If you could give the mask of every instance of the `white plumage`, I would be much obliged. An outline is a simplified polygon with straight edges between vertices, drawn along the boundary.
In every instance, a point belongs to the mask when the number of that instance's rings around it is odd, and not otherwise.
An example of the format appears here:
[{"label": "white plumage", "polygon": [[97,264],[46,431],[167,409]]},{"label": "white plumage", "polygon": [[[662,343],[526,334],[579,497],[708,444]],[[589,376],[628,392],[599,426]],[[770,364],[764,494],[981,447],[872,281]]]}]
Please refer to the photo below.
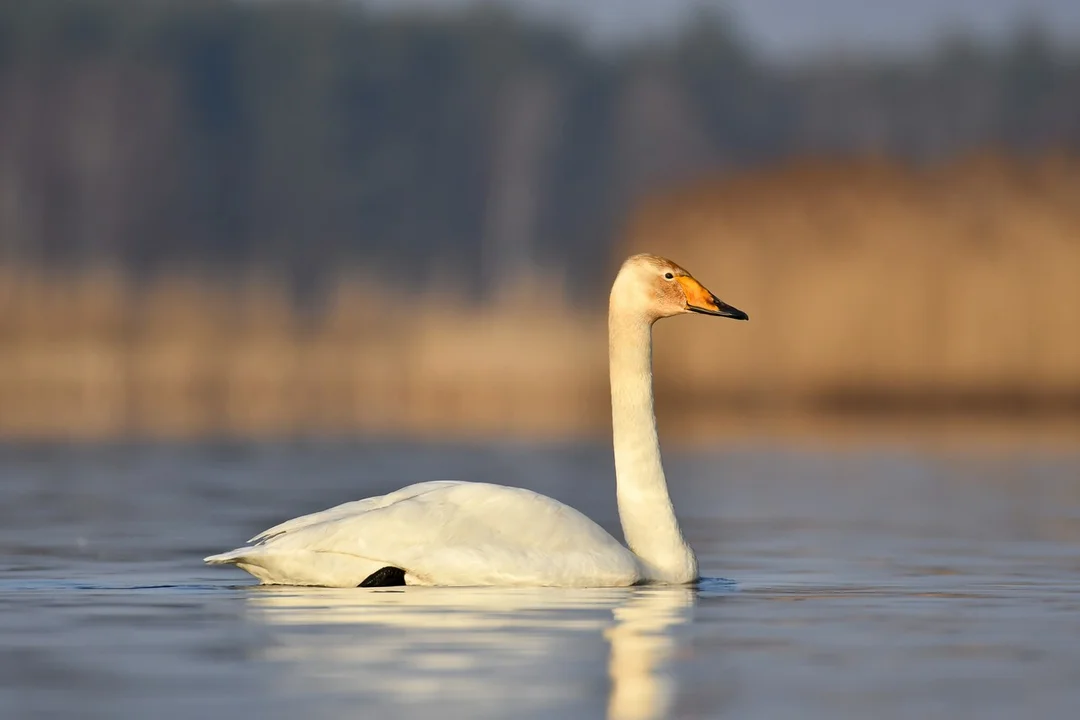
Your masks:
[{"label": "white plumage", "polygon": [[617,492],[621,520],[629,549],[576,509],[533,491],[484,483],[438,481],[416,484],[382,496],[352,502],[286,521],[254,537],[249,546],[205,558],[208,564],[234,564],[267,584],[355,587],[385,567],[403,570],[405,584],[455,586],[478,585],[536,585],[578,587],[627,586],[642,582],[683,583],[697,580],[697,560],[678,527],[663,473],[653,411],[651,364],[651,325],[660,318],[692,311],[743,319],[747,315],[719,301],[676,264],[654,256],[640,255],[629,258],[614,281],[609,309],[609,342]]},{"label": "white plumage", "polygon": [[285,522],[253,539],[258,544],[206,559],[211,563],[233,562],[266,583],[353,587],[384,566],[406,569],[406,583],[429,585],[503,585],[616,586],[633,584],[639,579],[633,555],[593,521],[567,505],[528,490],[483,483],[456,482],[432,482],[413,485],[387,495],[349,503]]}]

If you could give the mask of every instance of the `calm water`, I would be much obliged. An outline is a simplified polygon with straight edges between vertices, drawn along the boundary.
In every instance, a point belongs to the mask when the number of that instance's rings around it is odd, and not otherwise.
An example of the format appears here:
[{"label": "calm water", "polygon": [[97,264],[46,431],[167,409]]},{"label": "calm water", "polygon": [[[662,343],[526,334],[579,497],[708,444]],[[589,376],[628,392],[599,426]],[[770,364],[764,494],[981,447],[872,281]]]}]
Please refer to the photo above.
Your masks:
[{"label": "calm water", "polygon": [[256,587],[240,570],[202,567],[200,557],[238,545],[256,532],[287,517],[418,481],[437,478],[493,480],[531,487],[573,504],[611,528],[617,527],[606,447],[305,445],[237,448],[0,448],[0,717],[201,718],[509,717],[954,718],[1074,717],[1080,702],[1080,456],[964,453],[933,455],[912,451],[806,452],[759,444],[668,455],[674,498],[708,580],[700,588],[603,590],[479,589],[330,590]]}]

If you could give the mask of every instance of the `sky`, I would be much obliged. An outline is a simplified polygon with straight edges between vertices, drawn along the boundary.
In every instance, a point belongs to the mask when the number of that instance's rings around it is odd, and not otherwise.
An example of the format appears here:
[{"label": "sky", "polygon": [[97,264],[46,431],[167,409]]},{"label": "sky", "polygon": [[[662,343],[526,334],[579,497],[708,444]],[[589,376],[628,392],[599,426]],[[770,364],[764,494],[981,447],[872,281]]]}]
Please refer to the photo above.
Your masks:
[{"label": "sky", "polygon": [[[1023,20],[1036,20],[1054,35],[1073,41],[1080,41],[1080,0],[493,0],[532,15],[569,22],[585,30],[591,37],[606,43],[658,31],[671,31],[701,7],[726,7],[745,34],[764,54],[780,59],[839,51],[880,50],[901,52],[931,43],[948,30],[962,29],[989,39],[1004,37]],[[383,8],[428,7],[447,9],[467,4],[471,0],[364,0],[367,4]]]}]

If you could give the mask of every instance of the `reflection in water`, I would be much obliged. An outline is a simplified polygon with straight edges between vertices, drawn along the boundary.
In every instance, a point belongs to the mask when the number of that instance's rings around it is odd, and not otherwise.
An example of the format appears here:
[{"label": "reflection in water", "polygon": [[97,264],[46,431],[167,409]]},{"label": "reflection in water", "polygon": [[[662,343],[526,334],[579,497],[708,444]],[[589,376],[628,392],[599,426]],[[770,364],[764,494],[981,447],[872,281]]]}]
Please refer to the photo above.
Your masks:
[{"label": "reflection in water", "polygon": [[677,642],[670,631],[673,627],[686,622],[694,602],[694,591],[688,588],[657,588],[641,591],[613,610],[615,622],[605,633],[611,647],[609,669],[612,685],[608,708],[608,717],[618,720],[644,720],[667,716],[674,694],[675,679],[667,667],[674,654]]},{"label": "reflection in water", "polygon": [[639,720],[666,716],[674,698],[675,680],[668,667],[678,644],[671,630],[689,619],[696,592],[688,588],[596,589],[514,588],[407,588],[383,591],[267,587],[253,590],[248,603],[254,615],[275,631],[275,641],[266,658],[289,667],[286,681],[297,694],[334,692],[363,697],[365,704],[469,704],[470,708],[484,707],[501,716],[512,708],[518,716],[596,698],[596,692],[576,669],[593,666],[607,655],[611,685],[607,705],[609,718]]}]

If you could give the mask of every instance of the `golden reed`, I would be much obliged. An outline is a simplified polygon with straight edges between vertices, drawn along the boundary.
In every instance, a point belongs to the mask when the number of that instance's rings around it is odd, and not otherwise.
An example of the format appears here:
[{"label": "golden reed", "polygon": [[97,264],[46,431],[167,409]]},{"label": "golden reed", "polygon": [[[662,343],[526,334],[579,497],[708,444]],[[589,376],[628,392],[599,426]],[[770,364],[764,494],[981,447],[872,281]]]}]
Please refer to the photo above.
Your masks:
[{"label": "golden reed", "polygon": [[[803,163],[706,182],[646,202],[634,213],[616,256],[646,250],[672,256],[724,299],[750,312],[750,324],[689,317],[657,328],[658,411],[674,435],[700,417],[748,422],[767,417],[923,417],[957,414],[1006,418],[1054,416],[1080,422],[1080,162],[1059,156],[1023,161],[981,156],[923,170],[875,161]],[[107,269],[71,273],[0,267],[0,439],[73,439],[343,436],[358,434],[569,436],[606,431],[608,419],[604,309],[572,307],[561,299],[559,278],[522,278],[515,295],[478,308],[448,289],[417,297],[415,288],[390,287],[361,277],[340,278],[322,310],[304,315],[293,307],[285,284],[265,275],[223,279],[178,273],[139,287]]]},{"label": "golden reed", "polygon": [[1080,414],[1080,162],[1058,156],[1023,161],[981,156],[922,170],[881,162],[804,162],[781,169],[703,183],[646,204],[633,218],[624,252],[662,245],[725,299],[750,313],[752,322],[734,331],[709,332],[682,322],[658,330],[657,381],[726,394],[750,404],[802,404],[822,411],[885,412],[961,411],[1009,414]]}]

